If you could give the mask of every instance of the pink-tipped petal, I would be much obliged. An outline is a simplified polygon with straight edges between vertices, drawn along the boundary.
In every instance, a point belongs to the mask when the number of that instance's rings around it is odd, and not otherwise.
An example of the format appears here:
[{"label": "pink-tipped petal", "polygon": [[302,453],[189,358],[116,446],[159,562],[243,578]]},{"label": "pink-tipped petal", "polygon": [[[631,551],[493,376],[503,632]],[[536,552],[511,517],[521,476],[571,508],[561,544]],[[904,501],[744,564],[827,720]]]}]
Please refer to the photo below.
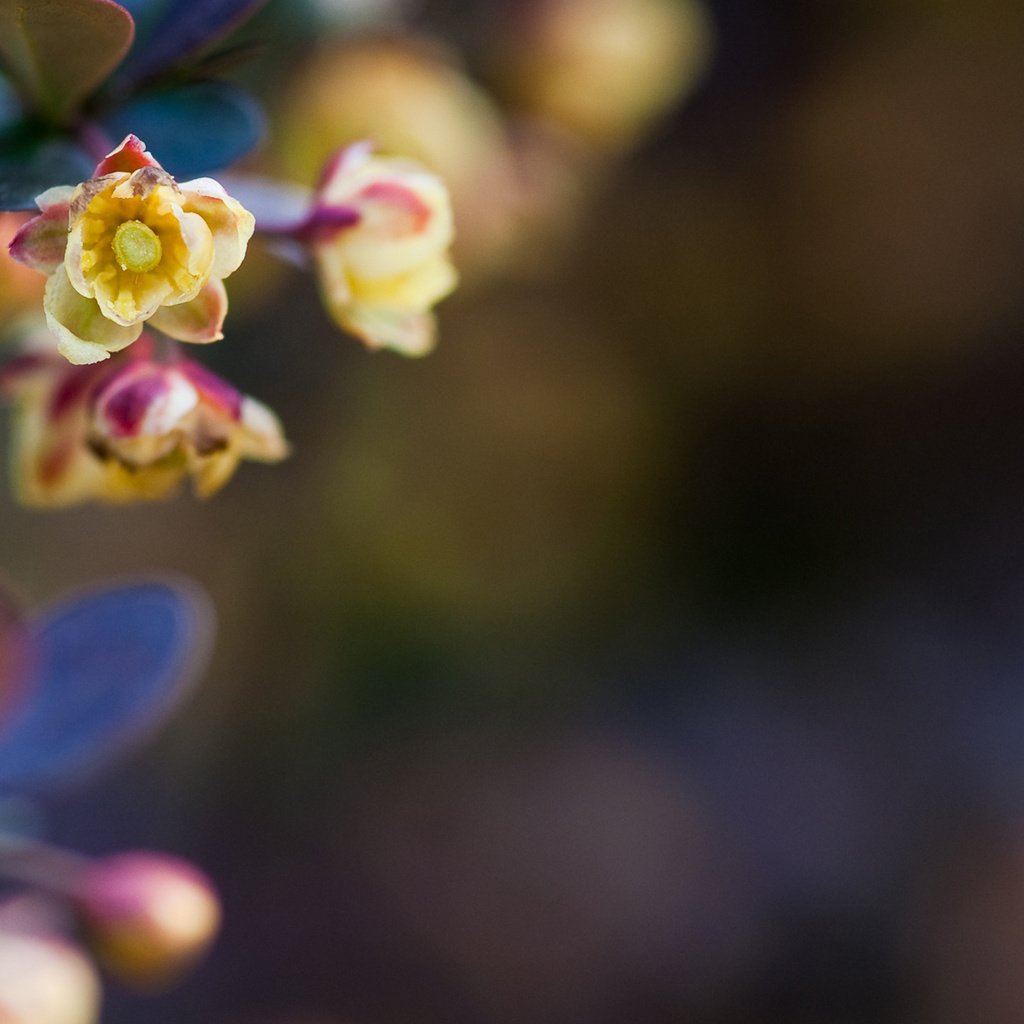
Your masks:
[{"label": "pink-tipped petal", "polygon": [[94,179],[107,174],[119,172],[132,172],[144,167],[160,167],[160,165],[146,149],[144,144],[136,135],[130,134],[98,164],[93,175]]},{"label": "pink-tipped petal", "polygon": [[68,237],[69,206],[67,200],[45,207],[43,212],[27,221],[14,237],[9,246],[10,255],[16,261],[35,270],[49,274],[63,263]]},{"label": "pink-tipped petal", "polygon": [[333,154],[328,160],[322,170],[317,186],[317,190],[322,199],[330,196],[335,183],[342,182],[357,169],[368,162],[372,155],[374,146],[370,140],[362,140],[351,144]]},{"label": "pink-tipped petal", "polygon": [[225,380],[195,361],[186,358],[178,364],[177,368],[182,375],[186,377],[207,405],[233,420],[238,421],[241,417],[243,394]]},{"label": "pink-tipped petal", "polygon": [[158,308],[149,321],[153,327],[179,341],[203,344],[220,340],[223,336],[222,329],[228,306],[228,299],[223,283],[218,279],[211,279],[195,298],[188,302]]},{"label": "pink-tipped petal", "polygon": [[175,429],[183,417],[193,410],[201,399],[198,392],[183,376],[171,367],[153,363],[131,360],[125,368],[109,380],[95,399],[96,410],[95,414],[107,438],[116,439],[164,435]]}]

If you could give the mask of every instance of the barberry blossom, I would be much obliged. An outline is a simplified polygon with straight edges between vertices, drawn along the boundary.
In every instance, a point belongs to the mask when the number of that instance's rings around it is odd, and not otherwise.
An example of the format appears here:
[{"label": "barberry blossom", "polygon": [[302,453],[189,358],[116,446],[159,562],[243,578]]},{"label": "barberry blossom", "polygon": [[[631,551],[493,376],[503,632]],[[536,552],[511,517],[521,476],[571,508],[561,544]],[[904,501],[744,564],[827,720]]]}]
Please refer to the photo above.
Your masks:
[{"label": "barberry blossom", "polygon": [[202,178],[180,184],[160,166],[138,138],[130,135],[97,166],[92,177],[78,186],[54,186],[36,198],[41,213],[28,222],[11,242],[10,253],[16,260],[49,275],[43,299],[47,323],[57,339],[59,350],[72,364],[93,364],[134,343],[146,323],[181,341],[201,343],[219,340],[228,300],[222,281],[242,264],[255,219],[213,179]]},{"label": "barberry blossom", "polygon": [[403,159],[374,157],[368,143],[357,143],[340,152],[325,168],[311,213],[294,234],[310,246],[316,265],[321,289],[328,310],[342,328],[358,336],[370,349],[391,348],[407,355],[424,355],[434,347],[437,326],[431,308],[455,288],[458,277],[448,254],[454,236],[451,206],[445,183],[417,163]]},{"label": "barberry blossom", "polygon": [[0,375],[0,386],[15,399],[11,466],[16,495],[23,503],[36,506],[66,506],[89,501],[120,503],[167,498],[189,477],[198,496],[209,497],[226,483],[242,459],[276,463],[289,452],[280,424],[272,411],[189,359],[159,361],[153,356],[151,339],[145,336],[130,351],[101,364],[71,366],[50,353],[30,354],[13,361]]}]

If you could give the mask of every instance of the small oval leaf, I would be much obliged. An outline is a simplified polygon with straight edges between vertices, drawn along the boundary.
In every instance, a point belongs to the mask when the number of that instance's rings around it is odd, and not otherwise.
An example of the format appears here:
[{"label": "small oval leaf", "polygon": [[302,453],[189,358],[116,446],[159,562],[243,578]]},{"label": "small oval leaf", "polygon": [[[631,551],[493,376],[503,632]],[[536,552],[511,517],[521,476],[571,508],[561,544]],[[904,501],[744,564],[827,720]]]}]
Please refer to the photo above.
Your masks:
[{"label": "small oval leaf", "polygon": [[134,34],[134,23],[128,11],[111,0],[0,0],[0,62],[30,105],[48,118],[59,121],[67,117],[112,72],[129,50]]},{"label": "small oval leaf", "polygon": [[0,139],[0,211],[36,210],[35,197],[54,185],[76,185],[91,175],[95,161],[75,143],[63,137],[43,137],[25,132],[13,132]]},{"label": "small oval leaf", "polygon": [[206,660],[212,634],[213,617],[208,598],[190,584],[150,579],[90,591],[49,609],[32,624],[34,671],[26,697],[0,731],[0,794],[30,795],[76,782],[108,760],[139,744],[163,722],[189,689]]},{"label": "small oval leaf", "polygon": [[[135,81],[154,76],[172,67],[192,55],[207,49],[222,39],[257,12],[268,0],[172,0],[161,5],[162,15],[143,43],[135,48],[125,65],[124,74]],[[152,16],[153,0],[140,3],[147,16]]]},{"label": "small oval leaf", "polygon": [[219,83],[198,83],[169,89],[139,97],[108,115],[103,123],[110,136],[119,138],[130,133],[138,135],[164,167],[179,180],[212,173],[238,160],[260,142],[265,133],[265,121],[261,108],[248,94],[234,87]]}]

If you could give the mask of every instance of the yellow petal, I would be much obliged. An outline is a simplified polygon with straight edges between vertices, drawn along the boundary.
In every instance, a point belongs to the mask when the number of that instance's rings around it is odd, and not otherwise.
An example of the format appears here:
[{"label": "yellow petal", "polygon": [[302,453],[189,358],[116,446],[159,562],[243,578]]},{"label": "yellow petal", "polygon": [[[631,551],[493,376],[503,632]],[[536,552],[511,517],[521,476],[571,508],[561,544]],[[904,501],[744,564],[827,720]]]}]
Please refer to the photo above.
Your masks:
[{"label": "yellow petal", "polygon": [[88,364],[108,358],[111,353],[125,348],[137,339],[142,329],[141,324],[122,326],[105,317],[96,301],[82,296],[73,288],[63,265],[48,279],[44,294],[44,310],[48,326],[57,338],[59,351],[73,364]]},{"label": "yellow petal", "polygon": [[212,233],[214,252],[211,273],[214,277],[225,278],[238,269],[246,254],[248,243],[255,231],[255,217],[238,202],[229,196],[218,182],[209,178],[204,178],[180,184],[183,195],[182,207],[185,211],[197,214],[203,218]]}]

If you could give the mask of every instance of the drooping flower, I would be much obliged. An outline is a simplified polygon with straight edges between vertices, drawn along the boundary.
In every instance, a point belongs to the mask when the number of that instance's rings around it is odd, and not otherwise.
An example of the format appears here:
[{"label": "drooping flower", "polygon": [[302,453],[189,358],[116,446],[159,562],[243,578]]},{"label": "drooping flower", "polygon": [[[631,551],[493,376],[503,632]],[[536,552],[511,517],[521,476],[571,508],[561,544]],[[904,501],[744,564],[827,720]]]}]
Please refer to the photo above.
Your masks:
[{"label": "drooping flower", "polygon": [[144,336],[132,349],[104,363],[73,367],[49,352],[26,355],[10,363],[0,376],[0,386],[15,398],[11,468],[16,495],[23,503],[36,506],[67,506],[89,501],[120,503],[167,498],[189,477],[198,496],[209,497],[226,483],[242,459],[276,463],[289,451],[279,422],[273,412],[190,359],[156,360],[150,338]]},{"label": "drooping flower", "polygon": [[136,341],[146,322],[177,340],[201,343],[219,340],[228,302],[222,281],[241,264],[254,228],[254,217],[210,177],[178,184],[156,161],[137,137],[129,136],[97,166],[92,177],[77,186],[57,186],[37,198],[41,213],[28,222],[10,244],[13,258],[49,275],[43,302],[48,325],[57,338],[60,352],[73,364],[99,362]]},{"label": "drooping flower", "polygon": [[374,157],[369,143],[358,143],[340,152],[326,167],[311,212],[294,234],[311,247],[325,304],[338,325],[359,337],[370,349],[391,348],[410,356],[426,354],[435,344],[436,322],[431,308],[455,288],[458,277],[448,254],[454,232],[449,194],[442,180],[411,160]]},{"label": "drooping flower", "polygon": [[521,125],[511,132],[495,100],[473,80],[445,48],[410,30],[394,36],[354,32],[327,42],[298,67],[283,98],[277,152],[283,172],[298,181],[314,181],[330,156],[355,139],[373,139],[378,153],[411,157],[441,177],[450,194],[458,230],[452,251],[462,279],[469,279],[495,271],[514,258],[537,189],[550,187],[553,167],[541,175],[524,176],[519,148],[524,133]]}]

